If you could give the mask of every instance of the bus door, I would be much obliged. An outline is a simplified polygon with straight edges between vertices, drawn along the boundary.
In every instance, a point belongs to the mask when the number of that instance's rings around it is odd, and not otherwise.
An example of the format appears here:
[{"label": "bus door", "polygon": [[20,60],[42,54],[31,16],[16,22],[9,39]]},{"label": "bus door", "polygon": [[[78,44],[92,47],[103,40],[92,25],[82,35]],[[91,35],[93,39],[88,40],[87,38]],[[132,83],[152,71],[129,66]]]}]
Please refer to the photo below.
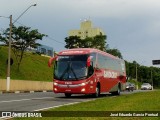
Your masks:
[{"label": "bus door", "polygon": [[96,66],[96,53],[91,53],[87,63],[90,63],[86,66],[88,66],[88,77],[90,78],[89,82],[90,80],[90,92],[94,93],[96,88],[97,81],[99,80],[97,76],[99,75],[97,75]]}]

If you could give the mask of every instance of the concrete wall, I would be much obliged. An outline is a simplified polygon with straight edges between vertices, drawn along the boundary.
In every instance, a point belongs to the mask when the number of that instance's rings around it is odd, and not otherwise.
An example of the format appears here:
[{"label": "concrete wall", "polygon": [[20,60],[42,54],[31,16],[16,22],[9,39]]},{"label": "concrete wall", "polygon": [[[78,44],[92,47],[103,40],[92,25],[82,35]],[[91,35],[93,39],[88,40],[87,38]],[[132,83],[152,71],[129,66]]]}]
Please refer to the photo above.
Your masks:
[{"label": "concrete wall", "polygon": [[[34,91],[49,90],[53,90],[53,82],[47,82],[35,81],[19,80],[11,80],[10,83],[10,91]],[[6,91],[6,79],[0,79],[0,91]]]}]

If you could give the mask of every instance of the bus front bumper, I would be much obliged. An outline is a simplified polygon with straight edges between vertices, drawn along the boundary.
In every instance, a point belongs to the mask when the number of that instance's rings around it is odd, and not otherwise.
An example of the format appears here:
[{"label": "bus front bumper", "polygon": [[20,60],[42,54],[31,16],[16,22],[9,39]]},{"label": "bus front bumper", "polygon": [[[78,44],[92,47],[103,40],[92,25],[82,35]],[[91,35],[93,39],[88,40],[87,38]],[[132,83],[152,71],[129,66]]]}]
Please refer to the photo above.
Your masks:
[{"label": "bus front bumper", "polygon": [[79,94],[90,94],[91,92],[88,87],[88,85],[82,84],[68,85],[58,84],[53,86],[53,91],[56,93],[64,93]]}]

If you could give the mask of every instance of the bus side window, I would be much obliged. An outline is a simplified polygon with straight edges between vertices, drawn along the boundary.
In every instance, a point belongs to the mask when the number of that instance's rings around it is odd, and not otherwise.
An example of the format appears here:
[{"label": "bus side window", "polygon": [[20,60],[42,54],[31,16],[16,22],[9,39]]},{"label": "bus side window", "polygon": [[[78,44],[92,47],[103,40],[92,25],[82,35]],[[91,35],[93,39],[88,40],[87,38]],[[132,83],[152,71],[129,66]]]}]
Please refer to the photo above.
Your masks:
[{"label": "bus side window", "polygon": [[94,73],[94,69],[92,65],[88,68],[88,76],[90,76]]},{"label": "bus side window", "polygon": [[91,53],[90,56],[92,57],[90,65],[92,66],[88,67],[88,76],[91,76],[94,72],[95,65],[96,61],[96,53]]},{"label": "bus side window", "polygon": [[90,56],[92,56],[91,63],[91,64],[93,67],[94,69],[96,62],[96,53],[91,53]]}]

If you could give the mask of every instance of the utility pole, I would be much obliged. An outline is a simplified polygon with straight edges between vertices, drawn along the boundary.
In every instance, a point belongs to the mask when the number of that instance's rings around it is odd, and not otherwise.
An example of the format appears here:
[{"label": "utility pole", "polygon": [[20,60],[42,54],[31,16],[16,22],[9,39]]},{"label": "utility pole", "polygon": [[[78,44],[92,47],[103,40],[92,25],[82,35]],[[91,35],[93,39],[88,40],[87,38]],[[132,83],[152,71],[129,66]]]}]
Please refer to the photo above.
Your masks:
[{"label": "utility pole", "polygon": [[[10,15],[9,19],[10,17],[10,29],[9,38],[8,45],[9,43],[8,54],[8,60],[7,73],[7,78],[6,87],[6,91],[10,91],[10,64],[11,60],[10,62],[11,58],[11,45],[12,37],[11,39],[12,33],[12,26],[23,14],[33,6],[36,6],[38,4],[34,4],[30,6],[16,19],[12,24],[12,15]],[[2,16],[0,16],[0,17],[4,17]]]},{"label": "utility pole", "polygon": [[[137,66],[137,62],[136,64],[136,82],[138,83],[138,77]],[[136,89],[138,89],[138,84],[136,85]]]},{"label": "utility pole", "polygon": [[[152,60],[152,64],[155,65],[160,65],[160,59],[156,60]],[[153,79],[152,68],[151,69],[151,74],[152,86],[152,91],[153,89]]]},{"label": "utility pole", "polygon": [[137,78],[137,62],[136,65],[136,81],[138,81]]},{"label": "utility pole", "polygon": [[152,91],[153,89],[153,76],[152,67],[151,70],[151,75],[152,87]]},{"label": "utility pole", "polygon": [[10,89],[10,63],[11,49],[11,40],[12,42],[11,38],[12,40],[11,36],[12,32],[11,34],[12,30],[12,15],[10,15],[10,28],[9,39],[8,43],[9,41],[8,54],[8,62],[7,75],[7,84],[6,82],[7,86],[6,91],[9,91]]}]

